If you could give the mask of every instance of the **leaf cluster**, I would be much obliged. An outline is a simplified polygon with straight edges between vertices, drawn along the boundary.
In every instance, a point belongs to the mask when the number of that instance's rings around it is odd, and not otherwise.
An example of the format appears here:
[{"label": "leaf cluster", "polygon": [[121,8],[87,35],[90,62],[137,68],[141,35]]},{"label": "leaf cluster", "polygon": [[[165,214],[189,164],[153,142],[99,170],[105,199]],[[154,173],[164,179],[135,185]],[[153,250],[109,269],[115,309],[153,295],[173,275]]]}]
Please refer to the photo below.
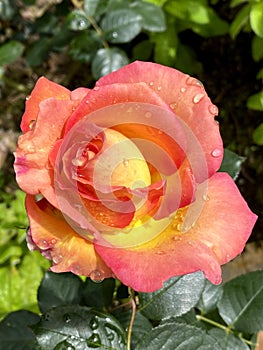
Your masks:
[{"label": "leaf cluster", "polygon": [[[253,349],[256,342],[256,336],[263,326],[262,316],[263,308],[263,271],[258,271],[241,276],[220,286],[215,286],[206,280],[200,272],[173,278],[167,281],[161,289],[152,293],[137,293],[135,297],[137,308],[132,329],[132,334],[130,348],[136,350],[185,349],[202,350],[209,349],[214,350]],[[127,349],[127,331],[129,327],[131,316],[131,304],[127,288],[113,279],[104,280],[100,283],[95,283],[88,279],[84,280],[70,273],[57,274],[50,272],[46,272],[38,290],[38,301],[41,315],[25,310],[19,310],[8,315],[0,324],[0,349],[10,350],[15,348],[23,350],[40,349],[46,350],[63,349],[75,349],[82,350],[98,348],[116,350]],[[122,294],[126,288],[126,295]]]}]

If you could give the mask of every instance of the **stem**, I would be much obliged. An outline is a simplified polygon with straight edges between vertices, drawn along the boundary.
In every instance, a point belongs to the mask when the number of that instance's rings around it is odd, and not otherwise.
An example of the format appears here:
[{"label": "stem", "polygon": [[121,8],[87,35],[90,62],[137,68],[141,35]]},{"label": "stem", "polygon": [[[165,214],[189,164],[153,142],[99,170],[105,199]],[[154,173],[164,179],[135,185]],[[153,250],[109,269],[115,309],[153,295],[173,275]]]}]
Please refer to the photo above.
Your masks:
[{"label": "stem", "polygon": [[134,298],[134,292],[130,287],[129,290],[131,299],[132,313],[128,329],[127,338],[127,350],[131,350],[131,338],[133,325],[135,317],[136,311],[136,304]]},{"label": "stem", "polygon": [[[230,327],[227,327],[223,325],[205,317],[201,315],[196,315],[197,320],[205,322],[223,330],[228,334],[233,332]],[[248,340],[243,338],[243,336],[239,335],[239,338],[245,343],[249,345],[256,345],[256,344]]]}]

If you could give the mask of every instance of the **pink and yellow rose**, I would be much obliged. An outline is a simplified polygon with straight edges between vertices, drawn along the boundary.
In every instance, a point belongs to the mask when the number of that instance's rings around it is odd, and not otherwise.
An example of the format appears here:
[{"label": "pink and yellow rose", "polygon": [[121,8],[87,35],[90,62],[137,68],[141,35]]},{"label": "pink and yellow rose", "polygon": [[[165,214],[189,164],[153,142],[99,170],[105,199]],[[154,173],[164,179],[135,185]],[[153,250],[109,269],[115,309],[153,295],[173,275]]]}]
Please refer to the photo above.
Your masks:
[{"label": "pink and yellow rose", "polygon": [[211,282],[217,284],[221,282],[221,266],[241,253],[257,218],[249,209],[231,177],[225,173],[217,173],[222,161],[223,147],[218,124],[214,119],[218,112],[199,81],[174,69],[152,63],[135,62],[100,79],[93,89],[81,88],[71,91],[42,77],[38,81],[27,101],[21,125],[23,134],[19,139],[15,159],[15,168],[18,184],[26,193],[26,207],[30,224],[27,240],[30,248],[37,249],[53,263],[51,269],[54,273],[68,271],[97,280],[114,276],[137,291],[150,292],[159,289],[168,278],[201,270]]}]

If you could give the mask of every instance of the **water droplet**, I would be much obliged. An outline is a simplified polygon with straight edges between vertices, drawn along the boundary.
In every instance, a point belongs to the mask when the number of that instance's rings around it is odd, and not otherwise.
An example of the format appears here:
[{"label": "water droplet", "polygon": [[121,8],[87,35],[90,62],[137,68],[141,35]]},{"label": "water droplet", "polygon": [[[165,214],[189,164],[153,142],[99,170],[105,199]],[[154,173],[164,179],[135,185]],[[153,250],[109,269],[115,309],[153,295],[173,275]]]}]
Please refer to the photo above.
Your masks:
[{"label": "water droplet", "polygon": [[52,257],[52,259],[55,264],[59,264],[62,260],[63,259],[62,255],[56,255]]},{"label": "water droplet", "polygon": [[41,243],[41,247],[39,247],[44,249],[49,247],[49,245],[47,241],[45,240],[44,239]]},{"label": "water droplet", "polygon": [[157,251],[156,254],[159,255],[165,255],[165,252],[163,251]]},{"label": "water droplet", "polygon": [[202,197],[203,200],[205,201],[209,201],[210,199],[210,197],[206,194],[205,193]]},{"label": "water droplet", "polygon": [[93,89],[93,90],[98,91],[99,89],[98,85],[97,87],[96,85]]},{"label": "water droplet", "polygon": [[218,107],[216,105],[212,104],[208,106],[208,108],[209,112],[213,115],[218,115]]},{"label": "water droplet", "polygon": [[89,325],[92,330],[96,330],[99,326],[99,323],[97,319],[96,318],[92,318],[90,321]]},{"label": "water droplet", "polygon": [[222,152],[221,149],[215,148],[217,149],[214,149],[211,153],[212,156],[216,158],[221,156]]},{"label": "water droplet", "polygon": [[181,87],[180,90],[182,93],[186,92],[186,88],[185,87]]},{"label": "water droplet", "polygon": [[94,334],[89,337],[87,341],[87,345],[90,347],[97,348],[97,347],[101,347],[101,340],[99,335],[94,333]]},{"label": "water droplet", "polygon": [[163,88],[160,86],[158,86],[157,89],[159,91]]},{"label": "water droplet", "polygon": [[46,315],[45,313],[42,317],[44,321],[49,321],[50,317],[50,315],[48,312]]},{"label": "water droplet", "polygon": [[173,238],[174,241],[181,241],[182,239],[183,238],[178,235],[175,235]]},{"label": "water droplet", "polygon": [[129,160],[124,158],[123,161],[123,165],[126,167],[128,167],[129,163]]},{"label": "water droplet", "polygon": [[196,94],[193,98],[193,102],[196,104],[200,102],[204,97],[205,95],[203,93],[200,93]]},{"label": "water droplet", "polygon": [[98,283],[102,282],[104,279],[104,272],[99,270],[93,270],[90,274],[90,278],[93,282]]},{"label": "water droplet", "polygon": [[158,132],[159,135],[162,135],[163,133],[163,131],[159,129]]},{"label": "water droplet", "polygon": [[63,315],[63,320],[66,324],[67,323],[71,322],[71,318],[70,314],[67,313]]},{"label": "water droplet", "polygon": [[175,103],[172,103],[169,105],[171,109],[175,109],[177,107],[177,103],[173,102]]},{"label": "water droplet", "polygon": [[112,333],[107,333],[107,335],[106,335],[109,341],[113,341],[114,339],[114,333],[110,332]]},{"label": "water droplet", "polygon": [[83,167],[87,162],[88,161],[86,157],[81,155],[82,156],[77,157],[73,159],[72,160],[72,164],[77,167]]},{"label": "water droplet", "polygon": [[31,95],[30,95],[26,97],[26,101],[29,101],[31,99]]},{"label": "water droplet", "polygon": [[197,86],[195,85],[199,86],[203,87],[203,86],[202,82],[197,79],[190,76],[189,76],[186,81],[187,86],[188,85],[190,85]]},{"label": "water droplet", "polygon": [[154,82],[150,82],[149,85],[152,86],[154,85]]},{"label": "water droplet", "polygon": [[50,240],[50,243],[51,245],[55,245],[57,241],[54,237],[53,239]]},{"label": "water droplet", "polygon": [[226,254],[226,259],[229,260],[230,256],[229,254]]},{"label": "water droplet", "polygon": [[112,35],[113,38],[117,38],[118,37],[118,33],[117,32],[113,32]]},{"label": "water droplet", "polygon": [[33,130],[36,124],[36,120],[32,120],[30,121],[28,126],[30,130]]},{"label": "water droplet", "polygon": [[145,115],[146,118],[151,118],[152,117],[152,113],[150,112],[146,112]]},{"label": "water droplet", "polygon": [[188,243],[191,247],[193,245],[192,241],[188,241]]}]

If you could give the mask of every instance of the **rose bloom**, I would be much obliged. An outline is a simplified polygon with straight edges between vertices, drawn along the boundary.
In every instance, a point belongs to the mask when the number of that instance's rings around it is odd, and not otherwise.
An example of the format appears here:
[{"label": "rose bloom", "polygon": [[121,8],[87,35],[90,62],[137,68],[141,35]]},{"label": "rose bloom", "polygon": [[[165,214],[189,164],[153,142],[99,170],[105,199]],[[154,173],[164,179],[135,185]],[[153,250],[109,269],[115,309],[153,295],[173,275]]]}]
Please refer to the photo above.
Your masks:
[{"label": "rose bloom", "polygon": [[251,212],[231,177],[227,173],[218,172],[223,156],[223,147],[218,124],[215,120],[218,110],[211,102],[202,85],[199,81],[174,69],[153,63],[134,62],[100,79],[93,89],[81,88],[71,91],[43,77],[39,79],[27,101],[21,124],[23,134],[19,137],[14,166],[19,186],[26,192],[26,208],[30,225],[27,235],[29,249],[37,249],[52,262],[51,270],[55,272],[71,271],[75,274],[87,276],[96,282],[113,276],[137,291],[151,292],[160,288],[168,278],[201,270],[213,284],[221,283],[221,266],[241,253],[256,221],[256,216]]}]

